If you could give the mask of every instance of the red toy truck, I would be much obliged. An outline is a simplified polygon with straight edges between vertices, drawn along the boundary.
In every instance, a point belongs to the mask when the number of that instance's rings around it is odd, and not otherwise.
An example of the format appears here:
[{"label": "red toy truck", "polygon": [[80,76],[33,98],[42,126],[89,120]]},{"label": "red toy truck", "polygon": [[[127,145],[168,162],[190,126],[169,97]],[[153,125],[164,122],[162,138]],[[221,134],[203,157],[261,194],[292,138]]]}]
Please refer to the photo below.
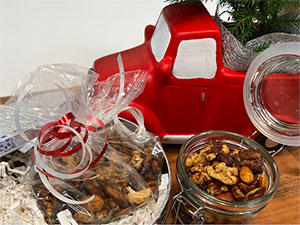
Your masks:
[{"label": "red toy truck", "polygon": [[[243,85],[246,73],[231,70],[224,67],[222,57],[222,46],[221,33],[218,26],[202,4],[192,5],[179,3],[170,5],[164,8],[155,26],[149,25],[145,28],[145,42],[139,46],[120,52],[123,60],[125,71],[140,69],[149,70],[150,72],[147,77],[146,86],[143,93],[130,104],[140,109],[144,115],[146,128],[161,137],[163,142],[181,143],[192,135],[209,130],[223,130],[235,132],[247,136],[251,135],[256,129],[251,122],[246,112],[243,100]],[[118,53],[97,59],[94,63],[94,71],[98,73],[101,80],[119,72],[117,60]]]}]

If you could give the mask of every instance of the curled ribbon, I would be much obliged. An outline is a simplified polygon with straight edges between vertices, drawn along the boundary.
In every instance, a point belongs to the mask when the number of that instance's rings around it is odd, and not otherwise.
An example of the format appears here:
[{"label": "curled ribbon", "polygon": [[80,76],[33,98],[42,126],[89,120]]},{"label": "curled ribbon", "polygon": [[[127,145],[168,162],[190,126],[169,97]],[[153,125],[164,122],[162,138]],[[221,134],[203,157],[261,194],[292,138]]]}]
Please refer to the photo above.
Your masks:
[{"label": "curled ribbon", "polygon": [[[70,179],[78,177],[84,173],[87,170],[93,167],[103,156],[108,146],[108,135],[102,150],[94,160],[93,155],[89,145],[87,143],[89,131],[94,133],[97,129],[91,125],[86,126],[83,124],[75,120],[75,116],[70,112],[61,117],[59,121],[55,122],[51,122],[42,127],[40,131],[34,147],[33,156],[35,162],[38,169],[41,180],[45,186],[54,196],[63,201],[70,204],[84,204],[94,199],[94,195],[84,201],[77,201],[67,198],[55,190],[49,182],[46,176],[61,179]],[[61,173],[50,167],[44,160],[41,155],[52,157],[66,157],[76,153],[80,150],[82,151],[81,160],[79,164],[69,173]],[[102,128],[106,128],[103,122],[96,118],[88,114],[87,119],[94,124]],[[70,147],[73,142],[76,138],[76,142],[75,146]],[[58,142],[64,143],[59,146]],[[52,148],[47,149],[49,146]],[[82,164],[86,163],[86,165]]]}]

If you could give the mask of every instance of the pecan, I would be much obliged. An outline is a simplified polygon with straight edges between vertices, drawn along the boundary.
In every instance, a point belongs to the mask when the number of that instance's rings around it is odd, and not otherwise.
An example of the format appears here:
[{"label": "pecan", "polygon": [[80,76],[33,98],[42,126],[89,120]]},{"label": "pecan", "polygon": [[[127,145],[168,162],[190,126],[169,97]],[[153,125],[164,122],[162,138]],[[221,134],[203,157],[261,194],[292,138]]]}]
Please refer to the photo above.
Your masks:
[{"label": "pecan", "polygon": [[243,182],[247,184],[251,184],[254,180],[254,176],[252,172],[249,167],[246,166],[242,166],[240,170],[240,177]]},{"label": "pecan", "polygon": [[257,173],[261,173],[263,172],[263,168],[261,162],[257,160],[244,160],[240,162],[241,167],[242,166],[246,166],[250,168],[252,172],[252,173],[256,174]]},{"label": "pecan", "polygon": [[237,185],[239,189],[244,193],[242,194],[247,194],[252,188],[253,187],[246,185],[248,184],[240,183],[235,184]]},{"label": "pecan", "polygon": [[[88,210],[92,212],[96,212],[101,210],[104,204],[104,200],[98,195],[95,195],[94,199],[91,201],[87,203],[81,205],[84,207]],[[80,199],[82,201],[87,199],[91,197],[92,196],[88,195]]]},{"label": "pecan", "polygon": [[254,150],[250,150],[252,149],[248,150],[244,150],[239,152],[239,156],[241,160],[252,160],[259,159],[261,156],[262,155]]},{"label": "pecan", "polygon": [[223,153],[219,153],[221,154],[218,154],[217,160],[223,162],[228,166],[232,166],[233,160],[233,159],[230,155]]},{"label": "pecan", "polygon": [[87,178],[84,182],[86,187],[91,194],[94,194],[99,195],[103,198],[105,198],[106,197],[103,191],[99,185],[98,184],[96,180]]},{"label": "pecan", "polygon": [[210,182],[208,185],[207,192],[215,196],[222,194],[224,192],[228,191],[228,188],[226,186],[221,184],[220,182],[216,181],[214,182]]},{"label": "pecan", "polygon": [[105,193],[112,198],[118,202],[122,205],[126,205],[127,202],[125,198],[121,192],[108,185],[106,185],[104,191],[105,189]]},{"label": "pecan", "polygon": [[220,194],[215,197],[219,198],[223,200],[230,201],[235,201],[235,199],[231,192],[227,192]]},{"label": "pecan", "polygon": [[260,188],[256,188],[252,190],[246,194],[246,199],[248,200],[252,200],[260,197],[264,194],[265,190],[265,188],[259,187]]},{"label": "pecan", "polygon": [[245,199],[245,195],[244,194],[239,188],[237,185],[234,185],[231,190],[232,193],[234,197],[238,200],[243,201]]}]

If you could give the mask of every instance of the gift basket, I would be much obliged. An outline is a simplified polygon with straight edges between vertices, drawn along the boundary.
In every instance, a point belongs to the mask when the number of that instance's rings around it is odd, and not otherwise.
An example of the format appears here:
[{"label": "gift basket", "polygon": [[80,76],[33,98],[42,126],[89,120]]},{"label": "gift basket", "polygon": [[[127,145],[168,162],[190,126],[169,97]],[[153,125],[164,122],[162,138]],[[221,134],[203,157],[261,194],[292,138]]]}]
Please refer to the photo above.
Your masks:
[{"label": "gift basket", "polygon": [[[4,126],[1,130],[1,142],[0,149],[2,160],[14,154],[24,154],[24,163],[31,162],[24,173],[18,175],[18,184],[27,184],[28,195],[37,207],[34,208],[36,212],[30,215],[34,218],[23,223],[47,224],[75,224],[79,223],[98,224],[122,224],[127,223],[150,224],[158,220],[163,213],[169,196],[170,188],[170,169],[164,152],[158,138],[145,130],[142,115],[137,109],[127,107],[128,103],[138,96],[143,90],[147,72],[142,70],[123,72],[122,67],[122,61],[119,55],[120,73],[114,75],[103,81],[97,81],[98,75],[89,69],[69,64],[58,64],[41,66],[24,81],[18,85],[15,92],[6,104],[1,107],[1,122]],[[133,114],[138,124],[119,118],[117,114],[126,109]],[[15,223],[15,219],[0,222]],[[14,151],[20,149],[23,153]],[[44,221],[40,220],[42,214]],[[18,221],[23,221],[21,217]],[[2,175],[1,179],[6,178]]]}]

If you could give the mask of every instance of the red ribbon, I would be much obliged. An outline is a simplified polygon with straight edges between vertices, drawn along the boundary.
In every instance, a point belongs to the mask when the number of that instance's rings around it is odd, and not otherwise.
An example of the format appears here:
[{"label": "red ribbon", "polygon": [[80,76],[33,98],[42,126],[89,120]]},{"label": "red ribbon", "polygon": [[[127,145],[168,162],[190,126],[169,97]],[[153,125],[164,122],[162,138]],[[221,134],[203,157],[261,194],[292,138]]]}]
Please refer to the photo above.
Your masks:
[{"label": "red ribbon", "polygon": [[[51,122],[42,127],[39,133],[37,143],[38,143],[37,148],[38,152],[43,155],[59,157],[64,157],[69,156],[73,154],[82,149],[82,144],[78,143],[74,148],[65,151],[69,146],[72,142],[73,137],[76,136],[75,133],[70,130],[65,131],[64,127],[60,127],[60,125],[68,126],[76,130],[80,134],[84,131],[84,135],[83,140],[85,144],[88,139],[88,135],[89,131],[92,132],[96,132],[96,126],[87,125],[87,126],[75,120],[76,118],[71,111],[62,117],[56,122]],[[102,158],[107,149],[109,140],[107,135],[105,143],[101,152],[90,164],[79,170],[71,173],[78,173],[87,168],[90,169]],[[44,148],[46,144],[51,144],[50,142],[56,139],[61,140],[61,141],[65,140],[66,142],[60,147],[54,150],[47,150]],[[88,120],[99,127],[106,129],[105,124],[100,120],[90,115],[87,115],[87,120]],[[41,172],[47,176],[54,177],[50,174],[44,171],[40,168],[38,168]],[[33,152],[33,158],[35,162],[35,156]]]}]

